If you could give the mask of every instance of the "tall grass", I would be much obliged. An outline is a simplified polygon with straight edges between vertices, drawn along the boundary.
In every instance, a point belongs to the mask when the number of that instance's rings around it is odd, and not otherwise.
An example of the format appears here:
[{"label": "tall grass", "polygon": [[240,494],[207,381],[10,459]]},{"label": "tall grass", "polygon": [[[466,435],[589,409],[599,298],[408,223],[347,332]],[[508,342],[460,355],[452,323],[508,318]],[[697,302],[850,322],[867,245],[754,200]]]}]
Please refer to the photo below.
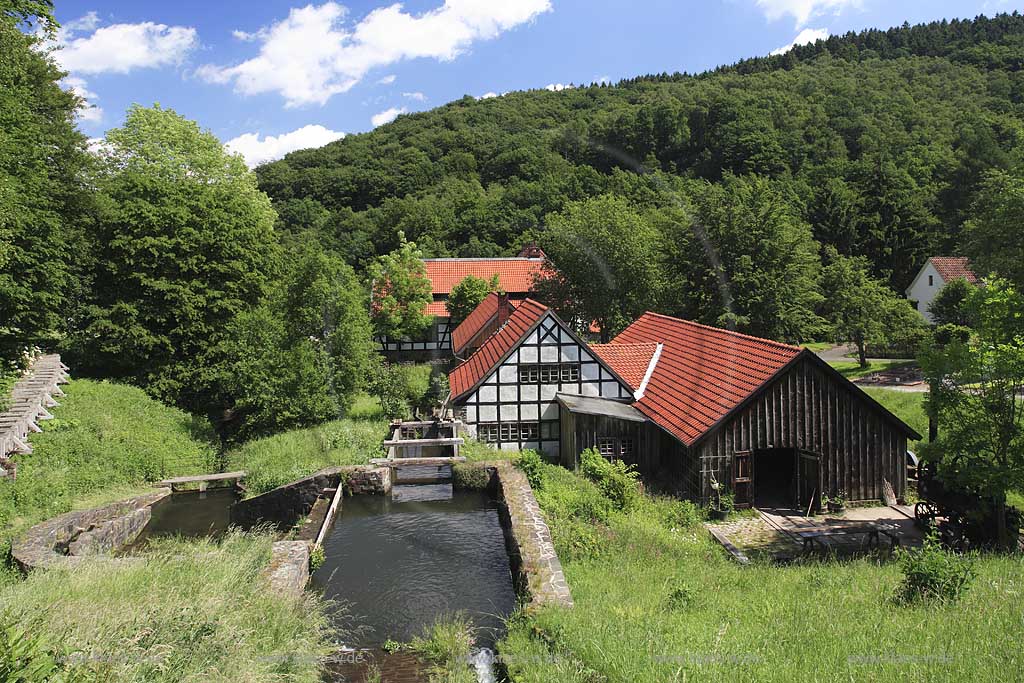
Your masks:
[{"label": "tall grass", "polygon": [[149,554],[137,561],[121,563],[99,560],[82,564],[74,568],[32,573],[25,581],[0,589],[0,627],[13,623],[66,654],[65,665],[86,681],[318,681],[318,658],[330,651],[331,636],[322,604],[313,597],[293,598],[270,592],[260,574],[269,559],[271,536],[233,533],[219,543],[164,540],[153,545]]},{"label": "tall grass", "polygon": [[716,681],[750,680],[787,682],[837,680],[870,681],[967,680],[1007,681],[1024,679],[1024,651],[1018,646],[1024,615],[1024,565],[1016,557],[984,557],[976,563],[977,579],[958,603],[900,606],[894,599],[902,576],[896,564],[883,560],[824,561],[786,566],[759,564],[742,567],[729,560],[701,526],[686,522],[669,500],[647,500],[635,511],[620,512],[599,501],[600,492],[591,483],[557,467],[543,465],[544,483],[537,495],[552,531],[576,604],[572,609],[548,608],[511,620],[509,633],[499,645],[499,654],[516,683]]},{"label": "tall grass", "polygon": [[227,468],[234,470],[242,469],[248,472],[245,482],[248,495],[257,495],[326,467],[338,465],[365,464],[369,459],[384,456],[382,442],[387,433],[387,422],[382,419],[357,419],[345,418],[314,427],[295,430],[249,442],[229,452],[226,457]]},{"label": "tall grass", "polygon": [[476,683],[477,679],[475,672],[470,668],[471,651],[474,644],[473,624],[465,615],[458,614],[442,617],[425,631],[424,635],[413,639],[408,647],[428,664],[428,683]]},{"label": "tall grass", "polygon": [[75,380],[63,388],[67,395],[59,400],[61,405],[51,410],[56,419],[40,422],[44,432],[30,436],[34,453],[17,456],[17,479],[0,481],[0,555],[12,535],[39,521],[70,510],[102,503],[136,493],[150,482],[169,476],[215,471],[216,465],[215,449],[209,440],[211,434],[207,423],[179,410],[162,405],[137,388],[105,382]]}]

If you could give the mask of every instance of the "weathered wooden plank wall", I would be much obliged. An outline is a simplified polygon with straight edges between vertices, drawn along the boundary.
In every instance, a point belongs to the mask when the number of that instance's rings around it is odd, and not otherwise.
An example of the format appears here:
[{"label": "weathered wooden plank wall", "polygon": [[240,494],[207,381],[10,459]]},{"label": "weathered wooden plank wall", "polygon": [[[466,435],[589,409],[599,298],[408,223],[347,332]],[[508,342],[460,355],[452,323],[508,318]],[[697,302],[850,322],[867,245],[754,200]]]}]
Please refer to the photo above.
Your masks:
[{"label": "weathered wooden plank wall", "polygon": [[[706,500],[711,494],[711,475],[724,484],[730,482],[733,452],[771,448],[798,448],[821,455],[820,470],[823,490],[827,493],[843,489],[850,500],[876,500],[882,497],[883,478],[889,480],[897,496],[903,496],[906,488],[906,434],[854,390],[828,374],[810,360],[804,360],[775,380],[767,390],[696,445],[694,458],[700,463],[701,497]],[[755,463],[755,489],[757,480],[757,469]]]}]

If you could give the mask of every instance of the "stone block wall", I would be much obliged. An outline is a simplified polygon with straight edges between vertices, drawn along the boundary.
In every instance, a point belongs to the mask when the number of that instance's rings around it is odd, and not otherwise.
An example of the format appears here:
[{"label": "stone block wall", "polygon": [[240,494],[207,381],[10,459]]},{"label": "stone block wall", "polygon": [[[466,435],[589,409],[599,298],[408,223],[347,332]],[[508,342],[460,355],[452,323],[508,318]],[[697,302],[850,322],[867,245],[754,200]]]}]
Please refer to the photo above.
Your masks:
[{"label": "stone block wall", "polygon": [[[491,474],[488,486],[501,503],[500,511],[512,570],[517,579],[517,591],[528,598],[531,608],[552,605],[567,607],[573,606],[572,597],[546,523],[528,480],[523,472],[505,460],[464,466],[486,468]],[[476,477],[465,477],[470,480],[481,481]]]},{"label": "stone block wall", "polygon": [[75,562],[78,557],[107,553],[120,548],[134,541],[151,518],[151,506],[171,494],[170,489],[162,488],[154,492],[94,509],[70,512],[53,518],[35,526],[12,544],[12,557],[23,571]]}]

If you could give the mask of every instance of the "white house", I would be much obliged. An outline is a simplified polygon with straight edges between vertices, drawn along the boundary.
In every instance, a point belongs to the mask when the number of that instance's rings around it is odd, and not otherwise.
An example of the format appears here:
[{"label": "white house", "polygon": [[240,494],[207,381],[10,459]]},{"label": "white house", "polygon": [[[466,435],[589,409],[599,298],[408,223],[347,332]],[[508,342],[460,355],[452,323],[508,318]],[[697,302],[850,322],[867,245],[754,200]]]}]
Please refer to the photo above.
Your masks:
[{"label": "white house", "polygon": [[932,317],[928,310],[930,305],[940,290],[948,283],[961,277],[974,285],[980,284],[980,280],[971,268],[968,259],[964,257],[930,257],[923,266],[911,284],[906,291],[906,297],[929,323],[933,322]]}]

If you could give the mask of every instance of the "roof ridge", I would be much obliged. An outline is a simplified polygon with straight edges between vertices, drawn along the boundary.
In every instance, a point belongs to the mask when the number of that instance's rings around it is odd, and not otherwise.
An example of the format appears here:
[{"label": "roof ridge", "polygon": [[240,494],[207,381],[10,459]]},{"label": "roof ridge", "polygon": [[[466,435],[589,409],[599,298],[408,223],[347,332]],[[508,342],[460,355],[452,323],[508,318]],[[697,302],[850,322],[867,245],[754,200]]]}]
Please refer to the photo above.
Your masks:
[{"label": "roof ridge", "polygon": [[715,332],[747,339],[762,344],[768,344],[788,350],[802,351],[804,347],[801,347],[744,333],[704,324],[693,321],[658,313],[651,311],[647,311],[629,326],[629,327],[645,317],[648,316],[656,317]]}]

